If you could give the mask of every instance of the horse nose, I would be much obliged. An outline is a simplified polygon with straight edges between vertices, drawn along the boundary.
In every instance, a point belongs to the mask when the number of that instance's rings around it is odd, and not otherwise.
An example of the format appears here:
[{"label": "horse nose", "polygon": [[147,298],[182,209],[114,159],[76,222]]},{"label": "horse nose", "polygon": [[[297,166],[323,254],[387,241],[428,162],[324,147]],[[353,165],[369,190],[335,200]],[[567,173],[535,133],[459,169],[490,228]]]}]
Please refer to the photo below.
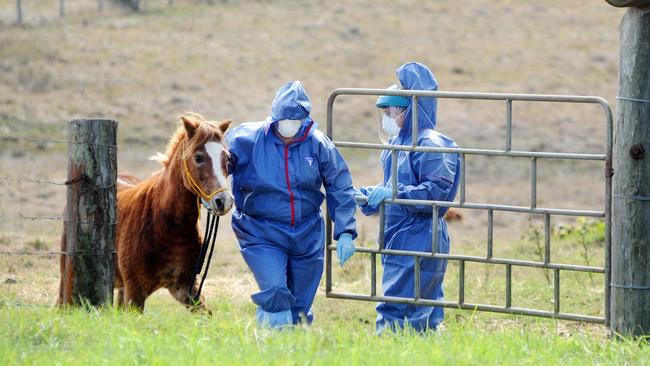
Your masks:
[{"label": "horse nose", "polygon": [[216,199],[213,205],[216,211],[221,211],[223,209],[224,205],[224,200],[222,199]]},{"label": "horse nose", "polygon": [[228,192],[221,192],[211,199],[210,203],[212,208],[215,213],[220,215],[224,214],[228,212],[232,206],[232,199],[233,201],[232,195]]}]

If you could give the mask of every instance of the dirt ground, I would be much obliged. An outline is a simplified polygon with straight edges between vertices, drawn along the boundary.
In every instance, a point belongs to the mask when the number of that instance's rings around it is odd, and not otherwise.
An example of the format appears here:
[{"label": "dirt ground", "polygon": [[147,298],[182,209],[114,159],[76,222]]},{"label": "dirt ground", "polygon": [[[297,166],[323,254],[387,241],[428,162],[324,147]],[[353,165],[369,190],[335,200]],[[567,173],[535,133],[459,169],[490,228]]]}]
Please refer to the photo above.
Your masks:
[{"label": "dirt ground", "polygon": [[[236,123],[265,119],[276,89],[288,80],[302,80],[313,102],[313,117],[325,131],[327,98],[335,88],[350,87],[384,88],[396,82],[395,69],[405,62],[418,61],[430,66],[444,91],[595,95],[604,97],[614,109],[616,104],[618,57],[618,25],[624,11],[610,6],[604,1],[556,0],[528,1],[511,0],[439,1],[189,1],[177,0],[172,8],[163,0],[145,0],[140,15],[109,1],[101,14],[93,1],[67,0],[67,17],[59,18],[55,2],[24,1],[25,25],[15,26],[15,0],[0,0],[0,177],[63,182],[66,178],[66,144],[67,121],[77,118],[109,118],[119,120],[119,168],[144,177],[160,167],[147,158],[163,149],[180,113],[191,109],[211,119],[233,119]],[[602,153],[606,150],[603,110],[597,106],[523,102],[513,104],[513,150]],[[0,179],[0,248],[19,249],[39,247],[57,249],[60,221],[6,219],[17,216],[60,216],[65,197],[65,186]],[[604,197],[604,164],[564,161],[540,161],[537,206],[602,210]],[[530,198],[530,161],[526,159],[470,157],[467,163],[467,201],[527,206]],[[439,100],[438,129],[454,138],[461,147],[499,149],[504,148],[505,106],[504,102]],[[334,106],[335,140],[378,142],[373,97],[341,97]],[[463,209],[464,221],[451,224],[453,252],[477,251],[485,245],[487,214]],[[382,177],[377,153],[343,149],[356,185],[376,184]],[[528,214],[495,214],[495,241],[507,243],[529,230]],[[224,265],[242,266],[231,230],[223,224]],[[377,231],[376,219],[359,218],[365,241],[372,243]],[[23,136],[51,139],[56,141],[17,140],[7,136]],[[573,220],[558,217],[554,225]]]}]

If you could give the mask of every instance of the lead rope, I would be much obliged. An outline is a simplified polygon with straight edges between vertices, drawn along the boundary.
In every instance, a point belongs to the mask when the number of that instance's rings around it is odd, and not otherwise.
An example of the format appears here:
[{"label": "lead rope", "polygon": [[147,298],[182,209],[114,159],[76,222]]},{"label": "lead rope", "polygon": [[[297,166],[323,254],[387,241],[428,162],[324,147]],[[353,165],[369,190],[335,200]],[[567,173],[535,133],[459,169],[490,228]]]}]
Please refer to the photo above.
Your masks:
[{"label": "lead rope", "polygon": [[[219,223],[219,216],[213,214],[208,210],[207,220],[206,225],[203,245],[202,245],[200,254],[195,265],[193,274],[190,283],[189,292],[190,298],[195,305],[199,300],[203,285],[207,276],[216,241],[216,235]],[[208,247],[209,244],[210,250],[203,275],[196,293],[194,293],[194,285],[197,275],[199,275],[203,267]]]},{"label": "lead rope", "polygon": [[[214,249],[219,221],[219,216],[213,214],[209,208],[208,212],[203,244],[198,258],[194,270],[189,286],[188,292],[190,299],[194,304],[198,303],[201,291],[206,278]],[[208,202],[217,194],[223,191],[228,191],[224,186],[207,195],[195,181],[190,173],[185,159],[182,159],[184,171],[192,189],[197,196],[197,207],[199,220],[200,222],[201,198]],[[207,252],[208,244],[210,245],[210,251],[204,273],[196,293],[194,293],[194,284],[196,279],[196,275],[200,274],[202,268],[205,260],[205,256]]]}]

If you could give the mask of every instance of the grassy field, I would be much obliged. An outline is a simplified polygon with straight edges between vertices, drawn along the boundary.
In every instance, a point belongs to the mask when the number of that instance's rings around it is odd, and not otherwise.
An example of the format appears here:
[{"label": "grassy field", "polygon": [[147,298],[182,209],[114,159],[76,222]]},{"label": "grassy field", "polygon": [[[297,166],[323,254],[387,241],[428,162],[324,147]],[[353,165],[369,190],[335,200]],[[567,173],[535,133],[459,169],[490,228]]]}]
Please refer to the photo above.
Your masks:
[{"label": "grassy field", "polygon": [[0,362],[4,365],[89,365],[113,364],[118,365],[197,365],[222,364],[309,365],[364,364],[370,365],[439,364],[470,365],[642,365],[650,363],[650,348],[635,341],[612,341],[588,327],[569,328],[562,322],[483,316],[452,311],[442,332],[423,336],[408,332],[378,337],[374,335],[364,319],[370,311],[362,305],[330,300],[320,306],[319,320],[313,327],[281,332],[256,329],[252,321],[254,310],[251,304],[238,306],[226,300],[213,300],[208,303],[215,311],[211,318],[191,314],[161,298],[154,299],[149,310],[142,315],[111,310],[89,311],[55,311],[48,308],[13,305],[11,299],[3,298],[0,308]]},{"label": "grassy field", "polygon": [[[313,101],[313,116],[324,131],[326,100],[333,89],[341,87],[383,88],[395,82],[394,70],[404,62],[416,60],[427,64],[437,76],[441,90],[460,91],[598,95],[615,105],[618,63],[618,24],[624,11],[600,1],[513,0],[439,1],[252,1],[177,0],[172,8],[163,0],[143,0],[143,12],[136,14],[110,0],[101,14],[92,0],[66,0],[67,17],[59,18],[56,1],[24,0],[24,25],[15,25],[15,0],[0,0],[0,252],[57,251],[61,225],[60,217],[65,199],[67,121],[76,118],[110,118],[118,120],[118,169],[144,177],[160,167],[147,158],[163,149],[180,113],[189,109],[212,119],[233,119],[235,124],[266,117],[275,90],[288,80],[302,80]],[[312,328],[277,334],[256,331],[251,320],[255,311],[248,297],[257,287],[242,259],[230,226],[222,225],[215,259],[204,292],[214,317],[191,316],[164,291],[153,295],[143,316],[105,311],[58,312],[51,309],[58,285],[57,256],[0,256],[0,364],[250,364],[358,363],[363,364],[451,363],[458,364],[648,364],[648,350],[633,342],[612,342],[603,326],[450,310],[443,331],[434,336],[403,335],[380,338],[373,336],[374,304],[326,299],[321,287],[315,303],[317,322]],[[602,110],[595,106],[540,103],[514,103],[513,150],[603,153],[605,137]],[[602,211],[604,198],[603,163],[544,160],[538,164],[538,206]],[[472,157],[467,160],[467,201],[526,206],[530,197],[530,162],[526,159]],[[505,106],[501,103],[459,100],[439,100],[438,128],[464,147],[498,149],[504,146]],[[553,215],[551,257],[554,262],[604,266],[602,222]],[[543,221],[539,215],[494,212],[494,256],[539,261],[543,259]],[[378,142],[373,98],[341,97],[335,104],[335,139]],[[604,317],[604,276],[562,272],[561,311]],[[552,272],[513,268],[513,306],[553,310]],[[504,266],[467,264],[466,302],[503,306],[505,290]],[[462,210],[463,221],[450,223],[453,254],[486,255],[487,217],[484,211]],[[369,293],[369,257],[357,254],[344,269],[334,268],[334,288],[338,291]],[[382,176],[377,153],[342,148],[356,186],[378,183]],[[360,246],[375,246],[378,219],[359,216]],[[458,265],[450,262],[445,284],[447,300],[458,298]]]},{"label": "grassy field", "polygon": [[[374,335],[374,304],[325,298],[322,286],[314,304],[315,325],[279,333],[256,329],[254,322],[254,306],[247,297],[256,290],[252,276],[241,270],[227,251],[221,252],[218,247],[218,255],[206,285],[205,296],[214,316],[192,315],[162,290],[149,298],[144,315],[110,309],[58,311],[49,306],[56,293],[57,276],[52,273],[56,258],[2,258],[0,265],[11,268],[16,283],[6,282],[0,286],[0,363],[5,364],[225,364],[448,364],[531,365],[567,363],[572,365],[649,364],[650,350],[642,342],[610,340],[607,328],[600,325],[447,309],[445,322],[439,332],[423,336],[409,332],[379,337]],[[602,262],[603,228],[599,222],[582,221],[574,226],[553,229],[553,242],[564,254],[558,262]],[[562,272],[561,308],[563,312],[603,316],[603,276]],[[552,279],[548,280],[543,270],[514,269],[513,306],[553,310]],[[503,306],[505,293],[503,267],[467,264],[466,301]],[[338,291],[368,293],[369,263],[366,256],[357,255],[342,269],[334,269],[334,288]],[[501,253],[504,257],[535,257],[538,253],[539,228],[532,222],[526,234]],[[445,289],[448,300],[453,300],[457,292],[457,266],[450,264]]]}]

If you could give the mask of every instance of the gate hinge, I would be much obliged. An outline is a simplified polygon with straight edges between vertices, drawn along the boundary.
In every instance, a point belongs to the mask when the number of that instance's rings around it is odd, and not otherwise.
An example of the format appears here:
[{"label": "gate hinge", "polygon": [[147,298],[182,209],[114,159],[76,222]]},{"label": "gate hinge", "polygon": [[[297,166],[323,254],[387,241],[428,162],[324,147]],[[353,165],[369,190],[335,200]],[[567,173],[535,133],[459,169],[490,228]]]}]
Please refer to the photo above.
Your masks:
[{"label": "gate hinge", "polygon": [[612,166],[612,162],[611,161],[607,161],[606,163],[605,170],[605,177],[611,177],[614,175],[614,171]]}]

